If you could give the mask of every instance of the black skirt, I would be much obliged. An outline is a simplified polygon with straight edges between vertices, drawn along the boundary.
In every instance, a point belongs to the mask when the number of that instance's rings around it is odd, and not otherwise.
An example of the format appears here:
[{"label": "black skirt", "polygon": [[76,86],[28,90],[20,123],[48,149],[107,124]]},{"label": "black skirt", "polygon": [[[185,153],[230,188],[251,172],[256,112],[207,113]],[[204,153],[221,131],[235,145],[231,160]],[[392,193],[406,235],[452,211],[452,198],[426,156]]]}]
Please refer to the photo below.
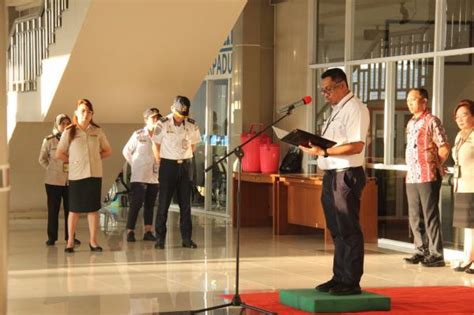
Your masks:
[{"label": "black skirt", "polygon": [[85,179],[77,180],[69,180],[69,206],[70,212],[86,213],[98,211],[101,207],[101,186],[102,178],[90,177]]},{"label": "black skirt", "polygon": [[474,228],[474,193],[455,193],[454,196],[453,227],[464,228]]}]

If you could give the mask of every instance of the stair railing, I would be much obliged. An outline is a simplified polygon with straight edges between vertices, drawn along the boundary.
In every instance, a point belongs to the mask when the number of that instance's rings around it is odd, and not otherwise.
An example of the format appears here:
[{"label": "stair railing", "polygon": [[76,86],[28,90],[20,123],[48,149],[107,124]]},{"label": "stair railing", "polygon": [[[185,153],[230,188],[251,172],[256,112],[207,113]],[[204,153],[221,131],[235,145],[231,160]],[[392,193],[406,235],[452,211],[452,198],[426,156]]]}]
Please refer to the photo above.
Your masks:
[{"label": "stair railing", "polygon": [[42,9],[36,14],[24,17],[17,18],[13,23],[9,37],[8,60],[8,85],[9,91],[22,92],[35,91],[37,88],[37,79],[42,73],[42,60],[49,57],[49,46],[55,42],[55,33],[56,29],[62,26],[62,14],[69,6],[69,0],[44,0]]}]

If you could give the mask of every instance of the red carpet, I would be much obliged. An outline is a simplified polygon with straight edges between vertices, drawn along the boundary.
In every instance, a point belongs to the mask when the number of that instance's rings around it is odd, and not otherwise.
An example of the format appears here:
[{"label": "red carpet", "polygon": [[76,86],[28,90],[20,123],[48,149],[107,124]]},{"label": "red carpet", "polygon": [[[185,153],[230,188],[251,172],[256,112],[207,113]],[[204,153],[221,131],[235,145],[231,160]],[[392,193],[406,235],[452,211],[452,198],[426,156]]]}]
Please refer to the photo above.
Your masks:
[{"label": "red carpet", "polygon": [[[360,312],[356,314],[374,315],[385,314],[417,314],[415,315],[428,314],[470,315],[474,314],[474,288],[470,287],[456,286],[448,287],[444,286],[442,287],[414,287],[392,288],[385,288],[363,289],[366,291],[380,294],[391,297],[391,311],[380,311]],[[279,303],[278,292],[268,292],[266,293],[247,293],[241,294],[241,298],[244,303],[271,311],[276,312],[280,315],[302,315],[310,313],[291,308]],[[353,313],[323,313],[326,314],[355,314]],[[251,311],[247,310],[246,314],[255,314]],[[232,295],[226,295],[225,298],[232,298]]]}]

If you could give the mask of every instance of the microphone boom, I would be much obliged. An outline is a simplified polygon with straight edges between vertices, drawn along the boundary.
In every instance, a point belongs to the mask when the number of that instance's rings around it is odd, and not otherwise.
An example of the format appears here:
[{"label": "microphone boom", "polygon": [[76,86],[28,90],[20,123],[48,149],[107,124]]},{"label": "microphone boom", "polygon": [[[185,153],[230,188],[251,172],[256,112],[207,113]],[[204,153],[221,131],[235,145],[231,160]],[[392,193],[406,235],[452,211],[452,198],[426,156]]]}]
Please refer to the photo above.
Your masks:
[{"label": "microphone boom", "polygon": [[290,112],[296,108],[301,106],[310,104],[312,100],[311,96],[306,96],[301,99],[291,104],[284,106],[283,106],[278,109],[278,113],[280,114]]}]

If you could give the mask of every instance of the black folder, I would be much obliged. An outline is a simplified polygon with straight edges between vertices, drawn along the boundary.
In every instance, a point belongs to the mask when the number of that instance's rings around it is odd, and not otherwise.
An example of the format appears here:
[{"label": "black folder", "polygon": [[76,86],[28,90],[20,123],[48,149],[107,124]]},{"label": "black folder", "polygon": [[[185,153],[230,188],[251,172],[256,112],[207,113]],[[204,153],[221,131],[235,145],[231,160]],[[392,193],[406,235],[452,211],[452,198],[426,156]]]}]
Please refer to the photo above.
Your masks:
[{"label": "black folder", "polygon": [[286,135],[279,140],[297,146],[301,145],[310,148],[309,143],[316,145],[324,149],[330,148],[336,144],[336,142],[327,139],[311,133],[298,129],[294,129]]}]

